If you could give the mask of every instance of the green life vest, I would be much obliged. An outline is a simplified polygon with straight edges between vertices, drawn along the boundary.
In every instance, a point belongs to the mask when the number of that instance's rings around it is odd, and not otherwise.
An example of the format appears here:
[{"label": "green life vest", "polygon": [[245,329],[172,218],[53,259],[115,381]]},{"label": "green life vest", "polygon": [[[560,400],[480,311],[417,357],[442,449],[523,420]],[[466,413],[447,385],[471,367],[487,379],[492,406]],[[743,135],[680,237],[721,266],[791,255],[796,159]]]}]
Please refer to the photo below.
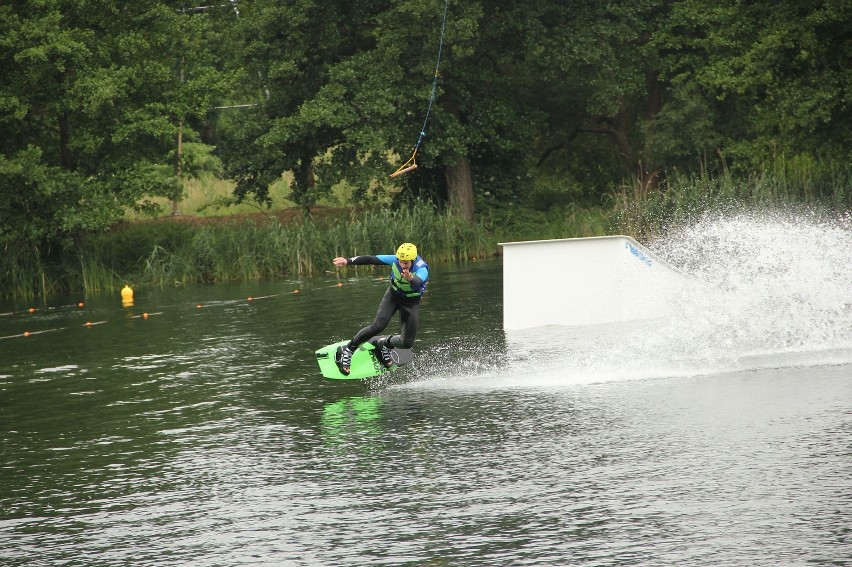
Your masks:
[{"label": "green life vest", "polygon": [[[398,260],[392,264],[391,287],[395,293],[402,295],[408,298],[419,298],[425,291],[427,282],[423,281],[422,286],[419,290],[413,289],[409,281],[402,277],[402,270]],[[412,264],[410,272],[425,266],[428,270],[428,265],[418,256]]]}]

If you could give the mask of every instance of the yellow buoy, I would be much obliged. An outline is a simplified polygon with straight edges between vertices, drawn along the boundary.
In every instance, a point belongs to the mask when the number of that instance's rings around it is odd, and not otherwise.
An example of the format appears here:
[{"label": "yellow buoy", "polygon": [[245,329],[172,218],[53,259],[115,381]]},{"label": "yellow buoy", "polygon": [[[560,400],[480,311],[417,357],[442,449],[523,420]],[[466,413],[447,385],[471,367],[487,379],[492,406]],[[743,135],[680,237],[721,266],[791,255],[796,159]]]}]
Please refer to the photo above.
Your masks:
[{"label": "yellow buoy", "polygon": [[125,306],[129,306],[133,305],[133,291],[127,283],[121,291],[122,303]]},{"label": "yellow buoy", "polygon": [[122,300],[127,301],[132,301],[133,299],[133,291],[127,283],[121,291],[121,294]]}]

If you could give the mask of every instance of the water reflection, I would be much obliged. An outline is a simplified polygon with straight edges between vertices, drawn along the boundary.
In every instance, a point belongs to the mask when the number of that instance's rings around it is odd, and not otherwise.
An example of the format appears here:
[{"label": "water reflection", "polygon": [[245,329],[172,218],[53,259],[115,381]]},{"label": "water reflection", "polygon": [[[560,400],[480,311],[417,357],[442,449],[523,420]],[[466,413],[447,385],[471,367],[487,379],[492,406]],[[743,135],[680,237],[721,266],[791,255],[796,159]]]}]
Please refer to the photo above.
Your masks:
[{"label": "water reflection", "polygon": [[362,439],[366,436],[379,436],[382,432],[381,422],[382,398],[374,396],[362,397],[345,398],[328,404],[323,408],[321,424],[322,433],[325,443],[329,445],[339,445],[351,440]]}]

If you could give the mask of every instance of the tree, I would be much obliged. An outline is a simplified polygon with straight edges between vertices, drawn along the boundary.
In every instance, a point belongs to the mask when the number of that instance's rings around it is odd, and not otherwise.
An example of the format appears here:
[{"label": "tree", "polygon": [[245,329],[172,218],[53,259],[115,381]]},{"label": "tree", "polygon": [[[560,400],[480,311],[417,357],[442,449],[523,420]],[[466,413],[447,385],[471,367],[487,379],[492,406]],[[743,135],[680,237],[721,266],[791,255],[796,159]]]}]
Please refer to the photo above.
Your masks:
[{"label": "tree", "polygon": [[122,219],[126,208],[151,208],[150,196],[178,197],[180,191],[171,165],[178,126],[191,117],[203,114],[216,92],[215,72],[210,64],[198,61],[196,49],[189,48],[198,29],[184,27],[186,20],[174,4],[146,0],[130,3],[107,1],[79,4],[49,0],[37,3],[17,3],[0,6],[0,63],[4,79],[0,84],[0,125],[5,133],[0,143],[0,244],[6,249],[53,249],[58,242],[73,240],[86,231],[102,231]]},{"label": "tree", "polygon": [[581,188],[579,197],[597,199],[610,186],[627,176],[652,176],[658,164],[652,148],[647,145],[643,125],[653,124],[662,102],[663,92],[656,65],[658,60],[652,41],[659,18],[666,13],[668,2],[664,0],[641,0],[630,2],[534,3],[535,9],[528,14],[532,21],[526,36],[525,62],[533,70],[534,78],[530,88],[538,94],[535,103],[546,115],[545,126],[539,130],[533,150],[537,154],[535,166],[539,176],[556,175],[563,183],[573,180]]},{"label": "tree", "polygon": [[334,84],[335,63],[348,57],[373,41],[365,24],[379,2],[334,3],[306,1],[283,3],[258,1],[241,4],[239,24],[236,28],[236,43],[242,46],[237,64],[247,70],[246,81],[254,81],[256,97],[263,102],[256,108],[245,113],[245,119],[232,140],[223,144],[221,150],[227,171],[237,182],[235,193],[239,200],[252,196],[261,202],[269,202],[268,191],[271,184],[279,180],[286,171],[293,171],[292,199],[307,212],[329,185],[327,178],[322,180],[325,184],[317,188],[317,163],[326,157],[329,150],[344,142],[343,124],[351,119],[352,109],[346,105],[339,86]]},{"label": "tree", "polygon": [[[294,171],[293,199],[306,209],[341,180],[356,188],[355,199],[364,199],[372,191],[392,190],[397,182],[413,189],[421,172],[432,181],[431,171],[442,171],[449,201],[464,217],[472,218],[474,204],[473,179],[479,175],[500,177],[503,170],[516,171],[539,118],[534,107],[517,108],[518,80],[525,80],[512,51],[524,35],[514,22],[521,9],[509,1],[501,4],[474,2],[453,6],[446,25],[445,58],[425,140],[417,155],[419,174],[389,181],[394,159],[406,160],[413,150],[429,104],[445,2],[434,0],[427,2],[363,2],[338,5],[307,1],[288,4],[253,2],[242,10],[241,25],[246,46],[244,64],[254,66],[253,74],[261,79],[258,90],[269,93],[262,107],[248,120],[241,138],[223,151],[228,170],[238,179],[237,196],[252,194],[265,201],[269,184],[279,179],[284,171]],[[478,170],[472,158],[488,156],[487,172]]]},{"label": "tree", "polygon": [[774,152],[792,154],[805,153],[848,158],[852,134],[846,125],[852,123],[852,109],[848,103],[852,72],[847,62],[850,58],[852,13],[849,3],[836,0],[822,0],[745,3],[732,1],[682,0],[675,3],[654,41],[661,53],[660,72],[670,86],[669,98],[660,115],[661,128],[654,142],[665,151],[669,159],[682,162],[697,150],[717,150],[736,167],[746,170],[761,163]]}]

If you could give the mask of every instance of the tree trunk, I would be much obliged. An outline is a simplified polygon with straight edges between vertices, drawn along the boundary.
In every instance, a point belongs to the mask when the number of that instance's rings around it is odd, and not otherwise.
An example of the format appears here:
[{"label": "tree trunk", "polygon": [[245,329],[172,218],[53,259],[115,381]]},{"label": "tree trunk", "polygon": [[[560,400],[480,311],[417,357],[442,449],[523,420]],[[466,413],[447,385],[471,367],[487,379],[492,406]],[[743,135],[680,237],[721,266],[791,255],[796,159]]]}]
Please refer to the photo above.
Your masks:
[{"label": "tree trunk", "polygon": [[59,124],[60,138],[59,142],[60,158],[60,163],[63,168],[70,171],[74,169],[73,161],[69,145],[70,141],[70,124],[67,114],[63,113],[59,120]]},{"label": "tree trunk", "polygon": [[628,134],[625,128],[626,122],[626,110],[623,104],[621,109],[616,117],[606,119],[610,134],[625,165],[628,174],[635,174],[638,169],[638,163]]},{"label": "tree trunk", "polygon": [[311,207],[314,203],[314,198],[309,190],[315,185],[315,181],[313,169],[313,160],[309,157],[303,157],[293,171],[293,179],[291,183],[291,197],[296,204],[301,208],[304,215],[309,217]]},{"label": "tree trunk", "polygon": [[644,140],[642,154],[642,160],[644,167],[652,171],[657,169],[656,161],[651,148],[651,141],[655,133],[656,119],[662,108],[662,87],[658,75],[656,71],[650,70],[646,75],[646,86],[648,93],[647,103],[644,116],[645,127]]},{"label": "tree trunk", "polygon": [[455,213],[469,221],[473,221],[474,207],[474,197],[470,164],[467,158],[459,157],[449,166],[445,170],[445,178],[447,186],[450,209]]},{"label": "tree trunk", "polygon": [[[181,176],[182,172],[181,164],[183,149],[183,121],[181,120],[178,125],[177,140],[176,157],[174,169],[174,173],[178,183],[181,185],[181,191],[183,191],[183,185]],[[179,206],[181,201],[177,200],[172,200],[171,205],[172,211],[171,215],[175,216],[182,215]]]},{"label": "tree trunk", "polygon": [[[181,177],[181,164],[183,149],[183,129],[184,121],[182,117],[178,122],[177,142],[175,168],[175,176],[181,188],[181,199],[183,191],[183,185]],[[181,214],[180,208],[180,201],[177,199],[171,201],[172,215],[176,216]],[[178,63],[179,81],[182,85],[184,81],[184,61],[182,57]]]}]

